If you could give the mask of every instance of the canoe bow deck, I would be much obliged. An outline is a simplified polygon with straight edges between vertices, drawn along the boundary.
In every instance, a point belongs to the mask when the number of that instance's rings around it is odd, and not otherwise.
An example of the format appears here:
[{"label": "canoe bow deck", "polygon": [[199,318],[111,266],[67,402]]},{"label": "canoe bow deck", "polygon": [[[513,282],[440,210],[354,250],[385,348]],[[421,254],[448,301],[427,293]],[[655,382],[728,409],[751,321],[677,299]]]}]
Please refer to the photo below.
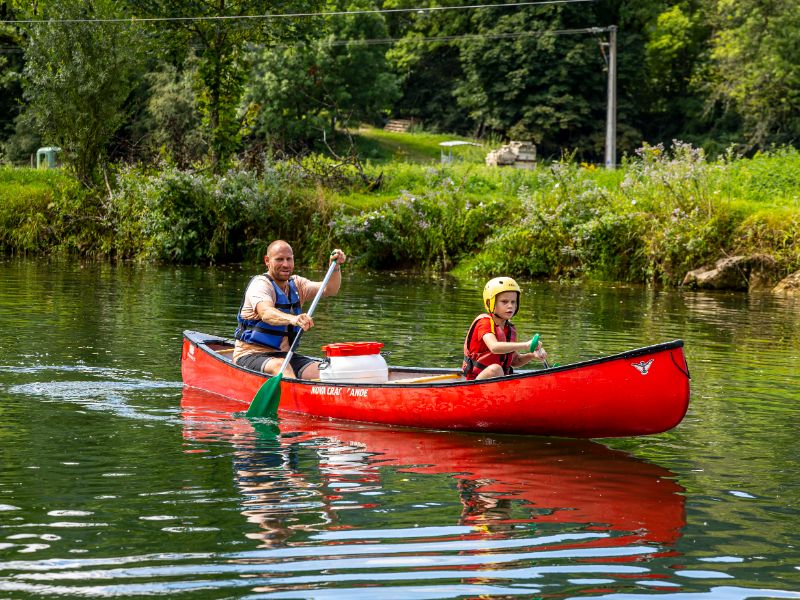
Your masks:
[{"label": "canoe bow deck", "polygon": [[[594,438],[656,434],[675,427],[687,412],[690,392],[690,379],[681,339],[610,356],[542,370],[520,372],[506,377],[475,382],[466,382],[455,369],[424,369],[409,367],[390,367],[390,381],[384,384],[336,383],[282,378],[280,410],[331,418],[437,430],[454,430]],[[244,411],[267,376],[232,364],[232,339],[185,330],[181,362],[183,381],[188,386],[204,390],[240,401]]]}]

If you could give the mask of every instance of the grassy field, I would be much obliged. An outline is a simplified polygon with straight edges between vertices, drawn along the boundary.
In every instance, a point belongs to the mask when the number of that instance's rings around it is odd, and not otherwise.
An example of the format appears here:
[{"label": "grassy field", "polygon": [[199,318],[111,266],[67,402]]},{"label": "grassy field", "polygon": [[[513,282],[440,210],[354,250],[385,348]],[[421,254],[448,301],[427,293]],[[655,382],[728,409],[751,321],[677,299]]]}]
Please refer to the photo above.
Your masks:
[{"label": "grassy field", "polygon": [[479,146],[460,146],[453,149],[452,154],[453,161],[474,164],[483,164],[486,153],[499,145],[470,139],[466,137],[422,132],[399,133],[362,125],[358,130],[354,139],[360,155],[369,162],[380,164],[395,162],[401,162],[428,165],[440,164],[442,149],[450,157],[450,150],[442,147],[439,143],[457,140],[471,142]]}]

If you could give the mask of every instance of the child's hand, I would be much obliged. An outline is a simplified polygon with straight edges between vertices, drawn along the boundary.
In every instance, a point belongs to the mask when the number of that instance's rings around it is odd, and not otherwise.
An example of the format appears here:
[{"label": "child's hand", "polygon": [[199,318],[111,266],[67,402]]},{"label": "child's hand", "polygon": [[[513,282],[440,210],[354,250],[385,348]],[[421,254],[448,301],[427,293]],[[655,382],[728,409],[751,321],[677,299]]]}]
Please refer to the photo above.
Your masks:
[{"label": "child's hand", "polygon": [[547,354],[541,343],[540,343],[538,347],[533,353],[534,357],[539,360],[544,362],[547,358]]}]

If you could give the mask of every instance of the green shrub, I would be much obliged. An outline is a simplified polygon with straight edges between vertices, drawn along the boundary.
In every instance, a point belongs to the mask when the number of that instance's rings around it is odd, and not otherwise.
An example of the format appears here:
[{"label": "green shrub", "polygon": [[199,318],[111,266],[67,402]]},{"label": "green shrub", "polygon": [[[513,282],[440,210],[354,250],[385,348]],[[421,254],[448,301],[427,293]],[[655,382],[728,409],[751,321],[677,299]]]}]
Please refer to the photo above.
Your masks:
[{"label": "green shrub", "polygon": [[733,243],[733,233],[741,217],[734,212],[722,210],[710,215],[705,215],[698,208],[687,214],[677,207],[671,216],[665,219],[653,219],[647,234],[648,279],[672,285],[680,284],[687,272],[698,267],[711,264],[717,259],[728,254]]},{"label": "green shrub", "polygon": [[620,213],[606,212],[574,227],[571,233],[576,245],[576,253],[585,272],[599,279],[613,280],[644,281],[648,278],[647,245],[648,224],[646,215],[642,213]]},{"label": "green shrub", "polygon": [[464,198],[459,187],[450,179],[446,177],[437,181],[431,180],[430,191],[418,196],[407,192],[381,208],[352,215],[341,215],[334,223],[334,235],[348,245],[349,250],[359,262],[374,268],[388,268],[421,266],[442,269],[452,268],[459,259],[476,250],[492,227],[504,217],[505,208],[501,202],[490,200],[474,204]]},{"label": "green shrub", "polygon": [[373,268],[433,268],[534,277],[584,277],[679,284],[686,272],[732,253],[765,253],[773,256],[785,272],[800,268],[800,153],[788,148],[746,159],[731,156],[709,163],[702,151],[677,141],[669,152],[661,146],[646,146],[612,172],[576,163],[568,156],[556,163],[527,170],[488,167],[479,163],[429,164],[342,165],[320,156],[265,165],[259,173],[235,169],[221,176],[166,167],[157,170],[123,167],[110,181],[113,191],[85,189],[61,172],[0,168],[0,250],[7,253],[99,255],[163,262],[233,261],[260,256],[271,239],[284,238],[294,246],[299,263],[320,263],[331,248],[340,246],[356,261]]},{"label": "green shrub", "polygon": [[330,250],[328,225],[333,213],[326,202],[312,190],[300,184],[298,172],[290,168],[279,170],[267,168],[261,174],[235,170],[220,176],[166,168],[155,174],[129,169],[121,171],[118,176],[110,210],[116,234],[114,247],[108,249],[123,257],[166,262],[186,263],[237,260],[263,253],[268,243],[275,239],[287,239],[296,249],[298,262],[306,258],[315,260]]}]

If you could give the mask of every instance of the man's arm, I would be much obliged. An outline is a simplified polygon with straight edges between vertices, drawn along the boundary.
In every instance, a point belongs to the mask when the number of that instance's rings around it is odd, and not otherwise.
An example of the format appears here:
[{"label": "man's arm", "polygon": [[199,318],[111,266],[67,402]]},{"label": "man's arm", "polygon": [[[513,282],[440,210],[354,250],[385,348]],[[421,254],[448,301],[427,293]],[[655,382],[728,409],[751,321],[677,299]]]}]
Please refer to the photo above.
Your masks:
[{"label": "man's arm", "polygon": [[[332,296],[337,294],[341,285],[341,266],[346,260],[346,256],[341,249],[335,249],[331,254],[330,259],[336,261],[337,265],[323,293],[323,296]],[[319,290],[322,282],[315,282],[317,285],[314,293]]]},{"label": "man's arm", "polygon": [[310,316],[304,313],[299,315],[288,314],[269,305],[266,301],[258,302],[256,309],[261,320],[272,325],[280,326],[285,325],[295,325],[300,327],[305,331],[314,326],[313,320]]}]

